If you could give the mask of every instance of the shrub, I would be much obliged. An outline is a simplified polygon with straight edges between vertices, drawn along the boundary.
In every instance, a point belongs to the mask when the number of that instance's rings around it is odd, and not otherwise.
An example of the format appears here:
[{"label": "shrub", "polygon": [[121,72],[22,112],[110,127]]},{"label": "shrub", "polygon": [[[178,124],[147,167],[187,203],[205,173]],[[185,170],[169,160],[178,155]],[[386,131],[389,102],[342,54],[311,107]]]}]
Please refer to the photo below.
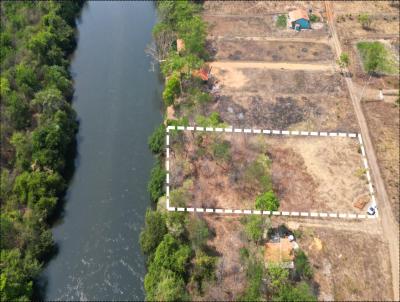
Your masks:
[{"label": "shrub", "polygon": [[263,218],[259,216],[253,215],[246,218],[245,223],[245,233],[248,239],[257,243],[262,239],[264,228]]},{"label": "shrub", "polygon": [[308,258],[304,252],[305,251],[299,250],[296,253],[295,261],[296,274],[302,278],[311,279],[313,276],[313,271],[308,259]]},{"label": "shrub", "polygon": [[264,193],[257,197],[256,200],[255,205],[256,209],[261,210],[275,211],[278,210],[279,206],[279,201],[276,196],[272,190],[269,191]]},{"label": "shrub", "polygon": [[171,191],[170,193],[170,197],[171,203],[175,206],[181,207],[185,207],[188,200],[190,199],[191,195],[190,191],[193,185],[193,181],[189,179],[188,179],[186,180],[185,180],[182,186]]},{"label": "shrub", "polygon": [[277,17],[276,26],[279,28],[286,28],[287,26],[287,16],[285,15],[280,15]]},{"label": "shrub", "polygon": [[338,60],[337,61],[338,65],[342,68],[344,68],[348,66],[350,61],[349,59],[349,55],[347,53],[343,52],[342,52]]},{"label": "shrub", "polygon": [[163,93],[163,99],[166,106],[170,106],[174,104],[174,101],[177,96],[179,96],[180,92],[180,78],[179,73],[174,73],[167,79],[165,87]]},{"label": "shrub", "polygon": [[160,124],[158,128],[157,127],[149,138],[148,143],[150,150],[155,154],[159,154],[163,152],[165,143],[165,128],[164,124]]},{"label": "shrub", "polygon": [[361,14],[357,17],[358,22],[362,25],[362,28],[367,29],[365,30],[370,29],[371,23],[372,23],[372,19],[371,16],[365,13]]},{"label": "shrub", "polygon": [[288,269],[287,269],[275,264],[269,264],[268,266],[267,273],[268,277],[269,287],[271,289],[272,293],[276,293],[280,291],[289,281],[288,279],[289,277],[289,273]]},{"label": "shrub", "polygon": [[207,241],[210,236],[210,234],[207,223],[203,220],[198,218],[195,218],[191,219],[188,225],[189,239],[194,249],[195,250],[199,250],[205,247]]},{"label": "shrub", "polygon": [[149,208],[146,212],[145,221],[145,226],[140,235],[140,242],[141,248],[144,253],[148,255],[153,253],[159,244],[162,240],[164,235],[167,233],[167,229],[164,216],[159,212],[150,210]]},{"label": "shrub", "polygon": [[319,21],[319,17],[317,15],[313,14],[311,14],[310,17],[310,21],[313,22],[318,22]]},{"label": "shrub", "polygon": [[273,300],[276,301],[317,301],[317,299],[312,293],[310,288],[308,284],[304,282],[300,282],[299,284],[295,286],[289,285],[282,287],[278,294],[273,296]]},{"label": "shrub", "polygon": [[194,259],[194,265],[193,270],[191,276],[193,282],[195,282],[197,289],[201,294],[202,292],[202,285],[205,280],[211,280],[215,278],[215,271],[216,257],[209,256],[202,251],[199,251]]},{"label": "shrub", "polygon": [[268,191],[272,189],[272,185],[270,171],[270,166],[271,162],[269,158],[265,155],[261,154],[245,168],[243,177],[245,183],[251,186],[257,185],[259,186],[259,190],[264,191]]},{"label": "shrub", "polygon": [[385,47],[382,43],[376,41],[374,42],[361,42],[357,43],[357,47],[360,53],[365,71],[372,74],[377,72],[380,73],[386,73],[391,74],[396,72],[395,64],[393,59],[389,51]]},{"label": "shrub", "polygon": [[208,117],[200,115],[196,116],[196,124],[200,125],[198,126],[209,127],[223,127],[225,126],[218,112],[212,112]]},{"label": "shrub", "polygon": [[162,167],[160,162],[158,161],[157,161],[151,172],[149,184],[148,182],[148,190],[150,194],[151,199],[153,202],[157,202],[158,198],[162,196],[164,193],[164,183],[166,175],[165,171]]},{"label": "shrub", "polygon": [[263,300],[261,294],[261,287],[263,283],[264,269],[264,264],[258,261],[250,261],[248,265],[246,274],[248,279],[247,282],[247,286],[244,293],[239,297],[239,301],[258,301]]},{"label": "shrub", "polygon": [[217,140],[213,143],[212,147],[213,155],[216,159],[220,160],[227,161],[227,162],[231,160],[231,144],[229,141],[225,141],[225,140],[221,142],[218,140]]}]

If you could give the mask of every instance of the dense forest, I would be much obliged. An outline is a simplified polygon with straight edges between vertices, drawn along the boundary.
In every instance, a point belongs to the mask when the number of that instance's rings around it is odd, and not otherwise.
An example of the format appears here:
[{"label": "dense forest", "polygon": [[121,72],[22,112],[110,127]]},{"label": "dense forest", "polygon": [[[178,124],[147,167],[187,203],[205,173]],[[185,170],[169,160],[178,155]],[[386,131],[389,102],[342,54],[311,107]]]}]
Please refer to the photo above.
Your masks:
[{"label": "dense forest", "polygon": [[1,133],[1,229],[0,293],[2,301],[31,300],[33,293],[33,283],[39,272],[47,255],[52,251],[54,247],[49,221],[66,187],[67,178],[66,167],[77,129],[76,115],[70,104],[73,92],[72,80],[68,70],[69,56],[75,48],[75,21],[84,1],[3,2],[1,4]]},{"label": "dense forest", "polygon": [[[215,235],[202,217],[178,212],[168,212],[165,208],[164,184],[166,173],[164,169],[165,124],[160,126],[149,139],[149,148],[159,158],[152,171],[148,188],[154,207],[147,210],[144,230],[142,231],[140,241],[143,252],[148,256],[147,261],[148,270],[144,284],[147,300],[180,301],[203,297],[207,289],[207,285],[217,281],[218,254],[206,242]],[[166,125],[188,125],[189,121],[201,126],[226,127],[216,111],[204,117],[206,104],[213,100],[205,84],[196,76],[196,72],[210,57],[206,47],[206,25],[200,15],[202,6],[191,1],[161,1],[157,3],[159,22],[153,29],[153,36],[156,46],[151,54],[160,62],[161,71],[165,79],[165,86],[163,94],[163,100],[166,107],[172,106],[177,119],[171,120],[166,117]],[[277,266],[270,266],[266,268],[258,253],[264,229],[272,230],[269,218],[265,219],[259,216],[250,216],[240,219],[248,245],[239,251],[242,264],[246,272],[247,284],[241,296],[235,298],[242,301],[273,300],[282,301],[316,301],[311,289],[313,274],[312,268],[305,253],[300,250],[296,253],[295,268],[291,270]],[[271,190],[256,199],[257,208],[273,210],[279,206],[279,202]],[[171,199],[185,200],[185,186],[170,191]],[[215,150],[217,154],[224,155],[226,151],[223,144]],[[171,140],[178,139],[179,133],[173,130],[169,132]],[[178,47],[178,40],[183,41],[184,47]]]}]

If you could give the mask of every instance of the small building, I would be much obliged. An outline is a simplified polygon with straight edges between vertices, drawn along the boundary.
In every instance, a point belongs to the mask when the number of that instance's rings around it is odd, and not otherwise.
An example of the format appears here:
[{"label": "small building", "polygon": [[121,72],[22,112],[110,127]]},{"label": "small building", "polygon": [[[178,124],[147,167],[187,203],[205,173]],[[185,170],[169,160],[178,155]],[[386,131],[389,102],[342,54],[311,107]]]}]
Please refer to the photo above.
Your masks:
[{"label": "small building", "polygon": [[289,18],[289,22],[292,28],[299,31],[303,29],[309,29],[311,28],[310,19],[308,14],[306,10],[302,9],[298,9],[288,13]]}]

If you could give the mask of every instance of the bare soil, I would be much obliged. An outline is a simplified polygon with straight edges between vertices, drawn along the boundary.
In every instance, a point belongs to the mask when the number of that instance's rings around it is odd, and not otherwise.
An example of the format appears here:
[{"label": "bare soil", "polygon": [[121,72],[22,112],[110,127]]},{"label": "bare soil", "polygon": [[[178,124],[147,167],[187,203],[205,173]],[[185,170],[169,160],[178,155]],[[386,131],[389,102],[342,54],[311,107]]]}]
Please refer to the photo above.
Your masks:
[{"label": "bare soil", "polygon": [[365,301],[377,300],[384,301],[392,300],[390,261],[388,257],[388,248],[380,235],[359,232],[340,230],[334,230],[330,228],[320,228],[300,227],[301,237],[297,239],[301,249],[305,250],[314,269],[314,281],[319,285],[319,300],[329,300],[348,301],[352,300]]},{"label": "bare soil", "polygon": [[[267,155],[272,162],[270,167],[272,183],[272,187],[280,201],[280,210],[287,211],[317,211],[362,213],[363,210],[355,208],[353,204],[359,198],[367,193],[367,183],[361,168],[362,164],[357,141],[349,138],[313,137],[278,137],[257,135],[233,134],[199,134],[185,134],[185,142],[175,142],[171,147],[172,152],[170,169],[172,189],[180,187],[185,179],[192,179],[193,185],[190,191],[190,197],[186,202],[187,207],[219,208],[228,209],[253,209],[256,197],[264,192],[263,188],[253,184],[247,183],[245,176],[246,167],[261,154]],[[199,151],[194,142],[199,135],[203,136],[203,145],[212,147],[215,137],[231,142],[231,160],[226,162],[215,159],[210,151],[206,151],[199,155]],[[182,175],[180,165],[185,161],[189,162],[191,174]],[[182,206],[175,203],[171,197],[171,206]]]},{"label": "bare soil", "polygon": [[372,139],[374,144],[380,167],[386,185],[386,189],[389,195],[391,206],[397,222],[399,222],[399,189],[400,185],[399,181],[400,177],[399,166],[399,150],[400,146],[399,139],[400,134],[399,131],[399,107],[393,104],[377,101],[375,102],[367,102],[363,103],[363,108],[367,121]]},{"label": "bare soil", "polygon": [[334,58],[330,45],[323,43],[297,42],[285,41],[258,41],[250,40],[246,41],[221,39],[213,42],[212,47],[216,50],[215,60],[246,60],[277,62],[331,62]]}]

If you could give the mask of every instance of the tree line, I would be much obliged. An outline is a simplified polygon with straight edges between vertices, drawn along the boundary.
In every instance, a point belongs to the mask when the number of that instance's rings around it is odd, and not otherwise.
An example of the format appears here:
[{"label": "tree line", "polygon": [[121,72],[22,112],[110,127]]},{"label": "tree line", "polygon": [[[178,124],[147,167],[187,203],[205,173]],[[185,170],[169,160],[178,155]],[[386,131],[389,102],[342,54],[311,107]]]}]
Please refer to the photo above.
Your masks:
[{"label": "tree line", "polygon": [[48,220],[54,212],[56,206],[66,187],[66,170],[67,158],[73,144],[77,127],[76,115],[70,104],[73,92],[72,80],[68,70],[69,56],[76,46],[74,29],[76,20],[84,1],[46,1],[44,2],[2,2],[0,35],[1,51],[0,61],[1,67],[1,182],[0,201],[1,211],[0,222],[1,246],[0,277],[1,301],[32,300],[34,280],[40,271],[46,257],[54,246]]}]

